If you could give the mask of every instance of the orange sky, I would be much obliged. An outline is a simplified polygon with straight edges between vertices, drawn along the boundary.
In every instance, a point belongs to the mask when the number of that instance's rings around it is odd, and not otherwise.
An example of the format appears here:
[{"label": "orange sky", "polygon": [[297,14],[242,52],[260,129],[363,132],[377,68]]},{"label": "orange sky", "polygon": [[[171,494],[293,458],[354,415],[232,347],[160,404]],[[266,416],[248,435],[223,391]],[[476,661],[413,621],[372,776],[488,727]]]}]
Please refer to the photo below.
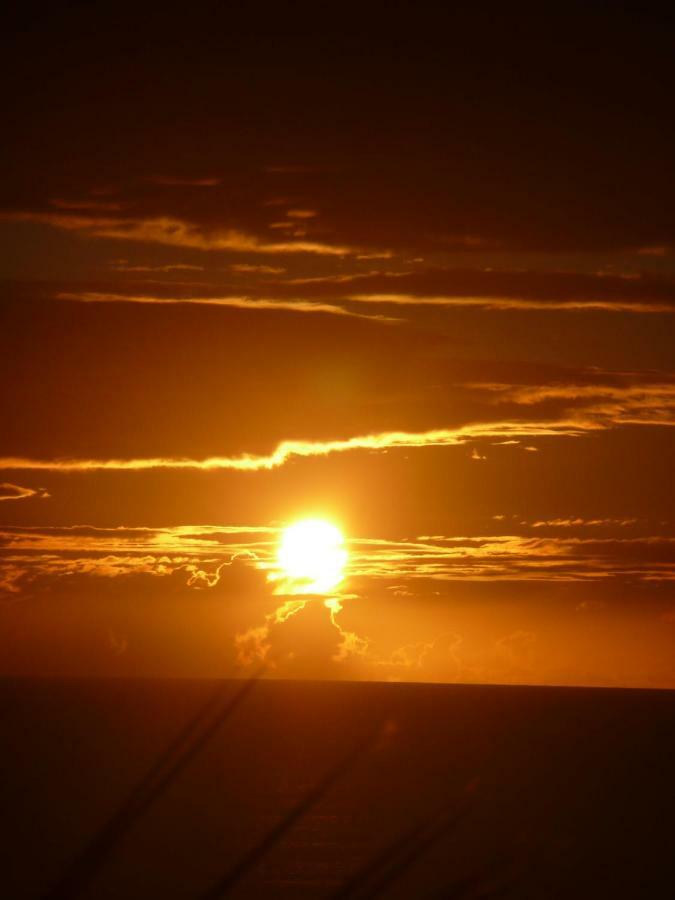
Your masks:
[{"label": "orange sky", "polygon": [[[0,192],[0,422],[0,670],[1,674],[210,675],[246,671],[266,657],[271,676],[675,687],[675,528],[672,475],[675,411],[675,243],[669,41],[659,19],[637,11],[517,18],[480,11],[415,14],[407,4],[394,5],[386,17],[331,23],[302,12],[259,20],[228,8],[145,20],[124,3],[13,16],[3,78],[6,182]],[[350,556],[337,608],[311,596],[284,622],[274,613],[284,601],[266,578],[284,525],[307,516],[322,516],[342,526]]]}]

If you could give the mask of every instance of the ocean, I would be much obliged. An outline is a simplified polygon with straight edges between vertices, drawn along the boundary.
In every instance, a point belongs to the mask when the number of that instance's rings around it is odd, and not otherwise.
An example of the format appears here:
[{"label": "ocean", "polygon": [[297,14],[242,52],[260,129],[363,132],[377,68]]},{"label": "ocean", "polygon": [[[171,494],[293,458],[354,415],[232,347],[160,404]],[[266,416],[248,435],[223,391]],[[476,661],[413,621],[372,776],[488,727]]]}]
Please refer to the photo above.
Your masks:
[{"label": "ocean", "polygon": [[73,897],[139,900],[212,897],[283,898],[374,897],[673,898],[675,888],[675,692],[614,689],[287,681],[117,680],[0,680],[3,898]]}]

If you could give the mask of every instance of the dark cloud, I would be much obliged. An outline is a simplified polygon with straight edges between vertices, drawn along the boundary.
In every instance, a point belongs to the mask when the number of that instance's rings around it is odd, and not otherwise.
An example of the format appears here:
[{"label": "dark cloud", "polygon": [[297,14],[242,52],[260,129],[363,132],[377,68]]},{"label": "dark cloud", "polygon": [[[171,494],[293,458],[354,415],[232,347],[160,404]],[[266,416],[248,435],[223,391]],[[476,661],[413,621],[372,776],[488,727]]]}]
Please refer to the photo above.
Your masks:
[{"label": "dark cloud", "polygon": [[308,233],[336,245],[426,250],[458,245],[537,249],[617,249],[673,245],[671,164],[673,133],[666,111],[673,56],[662,18],[638,10],[546,12],[546,17],[482,10],[433,8],[423,12],[402,3],[382,14],[360,10],[358,30],[333,21],[330,26],[299,10],[253,22],[243,8],[210,9],[208,15],[144,17],[99,3],[93,12],[76,7],[57,18],[38,16],[15,27],[5,60],[13,139],[8,151],[14,176],[4,188],[3,207],[35,211],[52,196],[80,202],[90,191],[113,188],[144,219],[164,216],[205,228],[236,228],[263,240],[270,222],[263,203],[282,192],[296,208],[319,211]]}]

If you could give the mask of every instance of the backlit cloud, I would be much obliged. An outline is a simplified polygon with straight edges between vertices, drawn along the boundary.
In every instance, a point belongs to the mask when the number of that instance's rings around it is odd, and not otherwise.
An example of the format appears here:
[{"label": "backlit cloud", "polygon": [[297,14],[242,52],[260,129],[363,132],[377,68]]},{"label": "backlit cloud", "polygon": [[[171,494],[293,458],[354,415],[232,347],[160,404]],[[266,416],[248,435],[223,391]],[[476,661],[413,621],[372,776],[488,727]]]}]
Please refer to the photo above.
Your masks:
[{"label": "backlit cloud", "polygon": [[36,489],[5,482],[0,483],[0,501],[5,501],[26,499],[35,497],[40,498],[49,498],[49,494],[45,489],[41,488]]},{"label": "backlit cloud", "polygon": [[175,297],[88,292],[78,293],[63,292],[59,297],[68,300],[86,303],[134,303],[152,305],[193,304],[197,305],[254,310],[277,310],[301,313],[321,313],[387,322],[394,322],[399,320],[383,315],[374,315],[362,314],[334,304],[320,302],[281,300],[240,296],[208,297]]},{"label": "backlit cloud", "polygon": [[392,265],[390,269],[365,272],[351,271],[297,277],[273,282],[276,294],[303,296],[394,307],[415,307],[426,310],[481,309],[488,311],[518,311],[650,313],[672,313],[675,309],[675,284],[671,278],[639,272],[565,272],[543,268],[532,271],[505,268],[420,268],[398,270]]},{"label": "backlit cloud", "polygon": [[154,266],[150,265],[131,265],[124,261],[118,261],[115,263],[111,264],[111,268],[115,271],[134,273],[148,273],[153,272],[166,273],[186,271],[203,271],[204,267],[199,265],[178,263],[172,264]]},{"label": "backlit cloud", "polygon": [[466,426],[455,429],[438,429],[422,433],[394,432],[358,436],[330,441],[282,441],[272,453],[265,455],[245,454],[229,457],[211,457],[203,459],[171,458],[107,459],[77,459],[43,460],[18,457],[0,457],[0,468],[16,470],[44,470],[70,472],[104,470],[190,469],[206,471],[224,470],[253,471],[274,469],[294,458],[315,457],[358,450],[385,451],[391,449],[457,446],[476,439],[503,436],[578,436],[584,432],[603,428],[590,422],[560,421],[542,422],[499,422]]},{"label": "backlit cloud", "polygon": [[282,274],[285,270],[285,268],[280,266],[273,266],[261,264],[243,263],[233,264],[229,267],[233,271],[242,274]]},{"label": "backlit cloud", "polygon": [[616,301],[598,300],[546,300],[492,297],[470,297],[462,296],[446,297],[440,296],[430,297],[400,294],[351,294],[348,299],[359,303],[378,304],[394,306],[417,306],[458,308],[469,307],[499,311],[513,310],[568,311],[597,311],[643,313],[675,313],[675,304],[660,302],[645,302],[620,300]]},{"label": "backlit cloud", "polygon": [[423,536],[413,540],[398,541],[370,540],[355,541],[350,549],[352,575],[389,581],[396,578],[409,580],[468,581],[519,581],[552,583],[585,582],[593,583],[599,580],[625,579],[649,581],[671,581],[675,579],[675,538],[667,536],[648,536],[636,538],[544,537],[511,534],[464,537]]},{"label": "backlit cloud", "polygon": [[68,215],[56,213],[28,212],[5,212],[0,215],[3,220],[49,225],[59,229],[75,232],[91,238],[105,238],[210,251],[232,251],[259,254],[296,254],[300,253],[330,256],[344,256],[355,252],[352,248],[307,240],[268,242],[262,241],[250,234],[235,228],[210,230],[200,225],[169,216],[147,217],[125,217]]},{"label": "backlit cloud", "polygon": [[638,520],[633,517],[621,519],[615,518],[593,518],[589,519],[580,517],[561,518],[533,521],[530,527],[537,528],[543,528],[547,527],[554,528],[603,527],[628,527],[636,524]]},{"label": "backlit cloud", "polygon": [[[647,534],[638,537],[511,534],[461,536],[435,535],[404,539],[353,537],[348,540],[349,555],[346,572],[346,592],[354,578],[358,583],[381,582],[390,585],[396,596],[414,596],[417,583],[426,581],[585,582],[620,579],[650,581],[670,581],[675,579],[675,536]],[[269,575],[274,572],[280,528],[273,526],[235,526],[187,525],[161,528],[32,527],[18,526],[0,530],[1,563],[16,573],[19,568],[28,579],[77,573],[109,578],[141,571],[155,576],[185,569],[187,581],[195,587],[213,587],[218,583],[222,567],[234,560]],[[285,597],[275,620],[280,621],[295,613],[307,601],[307,597]]]}]

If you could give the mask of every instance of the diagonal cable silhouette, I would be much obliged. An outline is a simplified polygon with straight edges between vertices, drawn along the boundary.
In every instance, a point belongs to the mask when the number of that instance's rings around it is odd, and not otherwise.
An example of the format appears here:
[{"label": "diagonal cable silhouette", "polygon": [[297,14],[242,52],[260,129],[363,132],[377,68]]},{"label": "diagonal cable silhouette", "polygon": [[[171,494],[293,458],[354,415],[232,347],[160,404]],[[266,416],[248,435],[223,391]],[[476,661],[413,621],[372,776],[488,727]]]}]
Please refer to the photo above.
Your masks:
[{"label": "diagonal cable silhouette", "polygon": [[72,863],[58,883],[44,895],[44,900],[70,900],[80,895],[93,879],[119,842],[138,820],[215,735],[220,728],[249,694],[263,671],[263,667],[243,683],[223,709],[217,712],[227,693],[227,683],[221,683],[210,698],[167,747],[117,811],[94,836]]},{"label": "diagonal cable silhouette", "polygon": [[402,834],[371,861],[360,869],[331,896],[331,900],[345,900],[349,897],[376,897],[418,859],[428,849],[445,834],[453,830],[465,817],[467,809],[465,804],[455,804],[450,807],[446,804],[434,813]]},{"label": "diagonal cable silhouette", "polygon": [[376,746],[386,732],[386,725],[368,734],[366,738],[360,741],[324,775],[322,779],[288,812],[284,818],[247,852],[241,856],[224,876],[210,888],[200,895],[199,900],[216,900],[227,895],[251,869],[255,867],[262,859],[281,839],[341,778],[347,774],[360,759]]}]

